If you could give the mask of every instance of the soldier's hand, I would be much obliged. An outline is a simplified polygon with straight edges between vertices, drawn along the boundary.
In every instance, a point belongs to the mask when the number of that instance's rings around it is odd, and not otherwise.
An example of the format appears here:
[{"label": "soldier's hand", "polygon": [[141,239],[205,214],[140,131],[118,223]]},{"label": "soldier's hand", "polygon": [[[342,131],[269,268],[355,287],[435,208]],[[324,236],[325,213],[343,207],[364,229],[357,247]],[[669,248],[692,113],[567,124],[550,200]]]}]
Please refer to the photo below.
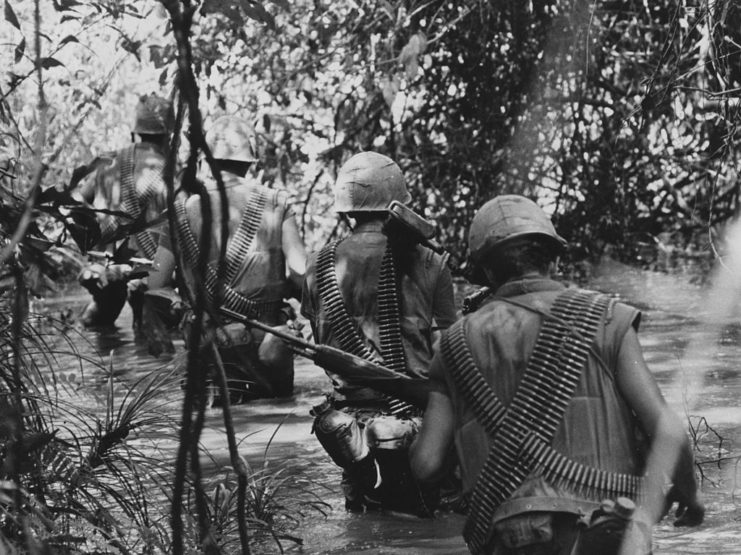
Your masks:
[{"label": "soldier's hand", "polygon": [[101,264],[95,263],[89,265],[83,269],[78,279],[80,284],[91,292],[102,290],[108,283],[107,276],[106,267]]},{"label": "soldier's hand", "polygon": [[704,519],[705,507],[694,492],[689,495],[682,492],[677,486],[673,486],[667,495],[666,504],[667,513],[675,502],[677,503],[677,508],[674,515],[676,519],[673,526],[696,526],[702,523]]},{"label": "soldier's hand", "polygon": [[677,518],[674,523],[674,526],[678,527],[685,526],[698,526],[704,521],[705,508],[703,504],[696,499],[688,504],[680,504],[675,514]]},{"label": "soldier's hand", "polygon": [[106,268],[106,278],[109,283],[123,281],[127,279],[132,270],[132,266],[128,264],[116,264],[110,265]]},{"label": "soldier's hand", "polygon": [[303,339],[304,337],[302,331],[304,324],[296,319],[292,319],[294,320],[289,320],[286,324],[288,331],[297,337]]}]

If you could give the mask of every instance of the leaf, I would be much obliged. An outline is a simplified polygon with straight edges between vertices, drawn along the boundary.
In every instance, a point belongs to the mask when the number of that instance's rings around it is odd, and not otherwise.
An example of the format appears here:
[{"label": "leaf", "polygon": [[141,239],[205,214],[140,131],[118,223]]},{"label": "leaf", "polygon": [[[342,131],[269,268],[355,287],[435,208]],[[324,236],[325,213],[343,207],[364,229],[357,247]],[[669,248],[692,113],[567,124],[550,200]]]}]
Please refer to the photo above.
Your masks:
[{"label": "leaf", "polygon": [[165,66],[169,63],[170,59],[170,50],[161,46],[157,45],[149,45],[149,56],[150,60],[157,69],[161,68]]},{"label": "leaf", "polygon": [[23,37],[20,43],[16,46],[14,54],[14,63],[19,63],[22,59],[23,55],[25,51],[26,43],[25,37]]},{"label": "leaf", "polygon": [[60,46],[64,45],[68,43],[73,42],[79,43],[79,40],[73,35],[69,35],[60,41]]},{"label": "leaf", "polygon": [[58,60],[52,57],[46,57],[40,59],[40,63],[41,67],[45,69],[49,69],[55,67],[60,67],[58,66],[64,67],[64,64]]},{"label": "leaf", "polygon": [[204,0],[201,9],[201,13],[205,15],[219,13],[227,17],[241,26],[245,23],[237,5],[232,0]]},{"label": "leaf", "polygon": [[9,87],[10,89],[14,89],[18,84],[20,82],[24,79],[24,77],[20,75],[13,72],[8,72],[9,78],[10,76],[9,83]]},{"label": "leaf", "polygon": [[74,15],[63,15],[60,21],[62,23],[66,21],[78,20],[79,18],[78,16]]},{"label": "leaf", "polygon": [[271,0],[273,4],[277,5],[277,6],[286,11],[290,11],[290,5],[288,1],[289,0]]},{"label": "leaf", "polygon": [[405,70],[408,78],[411,79],[416,76],[419,66],[419,56],[426,50],[427,44],[426,36],[423,33],[419,32],[411,36],[408,42],[404,47],[399,55],[398,62],[405,66]]},{"label": "leaf", "polygon": [[142,45],[142,41],[135,41],[126,36],[123,36],[120,41],[120,45],[122,49],[134,55],[137,60],[141,61],[139,50]]},{"label": "leaf", "polygon": [[167,82],[168,74],[168,68],[166,67],[162,72],[159,77],[158,82],[161,87],[164,87]]},{"label": "leaf", "polygon": [[19,30],[21,29],[19,22],[15,13],[10,3],[6,0],[5,0],[4,7],[4,15],[6,20],[15,27]]},{"label": "leaf", "polygon": [[53,0],[53,6],[56,11],[62,11],[69,10],[73,6],[82,4],[76,0]]},{"label": "leaf", "polygon": [[397,94],[400,89],[399,77],[395,75],[391,78],[383,76],[380,81],[380,86],[383,97],[388,107],[391,108],[396,98]]},{"label": "leaf", "polygon": [[255,3],[249,0],[241,6],[246,16],[256,21],[264,23],[273,30],[276,29],[274,17],[268,12],[262,4]]}]

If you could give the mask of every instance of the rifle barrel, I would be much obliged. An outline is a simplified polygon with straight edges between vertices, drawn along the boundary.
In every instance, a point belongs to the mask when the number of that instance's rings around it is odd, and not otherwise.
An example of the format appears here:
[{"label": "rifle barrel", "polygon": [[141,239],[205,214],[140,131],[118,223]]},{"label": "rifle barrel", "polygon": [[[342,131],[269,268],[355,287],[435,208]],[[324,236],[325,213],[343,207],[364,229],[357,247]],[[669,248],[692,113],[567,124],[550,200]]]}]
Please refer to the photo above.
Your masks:
[{"label": "rifle barrel", "polygon": [[[232,319],[241,322],[246,325],[266,332],[274,335],[293,345],[298,345],[307,351],[316,352],[316,346],[309,342],[294,335],[285,332],[258,321],[247,317],[239,313],[225,307],[221,307],[219,312]],[[310,356],[308,354],[304,356]]]},{"label": "rifle barrel", "polygon": [[337,373],[366,387],[370,387],[388,395],[406,401],[422,408],[426,406],[429,384],[428,380],[408,376],[396,372],[376,363],[327,345],[316,345],[258,321],[246,317],[241,314],[221,306],[220,312],[231,319],[274,335],[287,342],[296,353],[312,360],[319,366]]}]

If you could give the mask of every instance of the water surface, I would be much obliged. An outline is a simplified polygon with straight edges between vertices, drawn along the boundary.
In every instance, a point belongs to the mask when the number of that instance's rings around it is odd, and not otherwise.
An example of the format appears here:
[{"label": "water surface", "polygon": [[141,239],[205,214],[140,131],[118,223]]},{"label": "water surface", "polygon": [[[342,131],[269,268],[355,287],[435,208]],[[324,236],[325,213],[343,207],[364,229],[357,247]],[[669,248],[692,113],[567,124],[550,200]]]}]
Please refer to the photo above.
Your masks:
[{"label": "water surface", "polygon": [[[655,554],[741,553],[741,512],[737,496],[741,491],[738,481],[741,476],[735,455],[741,454],[741,405],[741,325],[728,320],[719,326],[709,326],[703,317],[703,290],[686,278],[636,271],[618,265],[595,275],[592,287],[616,292],[642,309],[644,314],[640,335],[647,362],[676,412],[693,425],[699,442],[697,455],[706,478],[701,485],[707,508],[706,522],[699,528],[675,529],[667,518],[655,529]],[[283,543],[288,552],[309,553],[450,554],[467,553],[459,534],[464,520],[456,514],[443,514],[434,519],[422,519],[396,514],[346,514],[339,488],[340,473],[312,435],[309,411],[330,389],[325,373],[308,361],[298,360],[296,368],[295,395],[289,399],[258,401],[234,407],[234,419],[240,442],[240,451],[254,469],[286,467],[291,483],[303,491],[312,490],[331,508],[326,515],[306,507],[299,525],[290,525],[291,534],[303,538],[303,546]],[[176,343],[176,358],[154,359],[135,341],[130,326],[131,317],[128,307],[119,319],[117,329],[102,331],[82,330],[78,346],[89,355],[111,363],[117,379],[133,382],[139,377],[165,371],[176,363],[183,352],[182,342]],[[229,457],[220,411],[210,410],[202,439],[205,465],[228,464]],[[37,307],[53,315],[68,310],[78,311],[85,299],[84,294],[76,293],[42,303]],[[92,368],[85,378],[92,387],[104,388],[106,379],[103,371]],[[179,417],[179,393],[171,392],[172,417]],[[69,372],[80,371],[70,362]]]}]

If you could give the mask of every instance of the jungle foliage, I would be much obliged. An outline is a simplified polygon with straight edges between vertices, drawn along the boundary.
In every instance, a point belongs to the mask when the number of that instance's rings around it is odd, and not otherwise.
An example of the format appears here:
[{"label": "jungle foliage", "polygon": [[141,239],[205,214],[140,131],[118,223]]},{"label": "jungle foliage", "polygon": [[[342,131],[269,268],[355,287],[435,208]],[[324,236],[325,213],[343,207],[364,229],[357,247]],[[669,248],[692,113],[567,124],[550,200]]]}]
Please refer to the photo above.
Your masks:
[{"label": "jungle foliage", "polygon": [[[400,162],[414,191],[414,207],[437,222],[441,239],[454,253],[465,253],[467,225],[477,206],[501,191],[534,195],[557,216],[560,232],[574,243],[573,258],[600,253],[608,243],[628,260],[642,241],[668,240],[684,246],[735,214],[738,193],[736,182],[736,118],[741,62],[741,7],[729,0],[640,2],[632,1],[449,2],[412,0],[403,2],[243,1],[206,0],[186,3],[194,20],[188,37],[205,122],[224,112],[244,115],[258,124],[262,155],[259,179],[295,192],[299,218],[311,246],[324,242],[337,223],[332,211],[331,184],[339,166],[350,154],[367,149],[380,150]],[[43,186],[68,184],[71,169],[88,161],[93,154],[126,143],[136,94],[154,91],[170,96],[176,88],[178,50],[166,11],[153,0],[42,3],[42,55],[47,111],[46,150],[62,152],[51,163]],[[7,156],[29,165],[39,114],[27,100],[32,89],[31,4],[7,2],[6,14],[14,14],[19,28],[6,33],[5,58],[12,69],[2,88],[2,117],[10,132],[1,141]],[[104,59],[100,46],[115,44]]]},{"label": "jungle foliage", "polygon": [[[572,242],[571,259],[599,255],[607,249],[630,261],[644,243],[708,252],[713,230],[735,214],[738,202],[736,125],[741,76],[741,6],[732,0],[598,0],[485,1],[387,0],[198,0],[3,0],[2,53],[7,72],[0,84],[0,289],[9,293],[1,310],[9,362],[0,387],[11,426],[2,431],[7,465],[0,504],[31,507],[24,499],[35,483],[13,461],[24,454],[25,431],[51,434],[54,428],[32,418],[45,414],[33,405],[23,348],[34,335],[23,332],[26,291],[39,292],[64,273],[72,246],[85,250],[79,227],[95,218],[69,196],[76,169],[98,154],[127,144],[137,95],[152,92],[171,97],[178,107],[178,126],[168,171],[172,189],[180,183],[172,176],[205,171],[203,131],[216,115],[237,113],[257,123],[262,157],[254,178],[295,192],[296,212],[309,245],[318,246],[339,230],[332,208],[331,182],[343,161],[359,150],[374,149],[398,160],[412,189],[414,208],[437,223],[441,240],[454,254],[465,254],[467,225],[477,207],[498,193],[522,193],[536,198],[554,214],[560,232]],[[229,540],[249,552],[250,471],[231,445],[234,478],[211,500],[203,486],[197,446],[203,422],[205,376],[190,356],[186,381],[170,515],[172,552],[183,553],[189,536],[207,553],[220,549],[212,524],[225,498],[239,525]],[[0,521],[30,545],[29,523],[40,515],[19,513],[17,522]],[[189,295],[200,323],[204,302],[196,290]],[[93,466],[86,449],[78,449],[77,463]],[[228,405],[223,414],[228,433],[231,425]],[[54,439],[41,436],[43,453]]]}]

